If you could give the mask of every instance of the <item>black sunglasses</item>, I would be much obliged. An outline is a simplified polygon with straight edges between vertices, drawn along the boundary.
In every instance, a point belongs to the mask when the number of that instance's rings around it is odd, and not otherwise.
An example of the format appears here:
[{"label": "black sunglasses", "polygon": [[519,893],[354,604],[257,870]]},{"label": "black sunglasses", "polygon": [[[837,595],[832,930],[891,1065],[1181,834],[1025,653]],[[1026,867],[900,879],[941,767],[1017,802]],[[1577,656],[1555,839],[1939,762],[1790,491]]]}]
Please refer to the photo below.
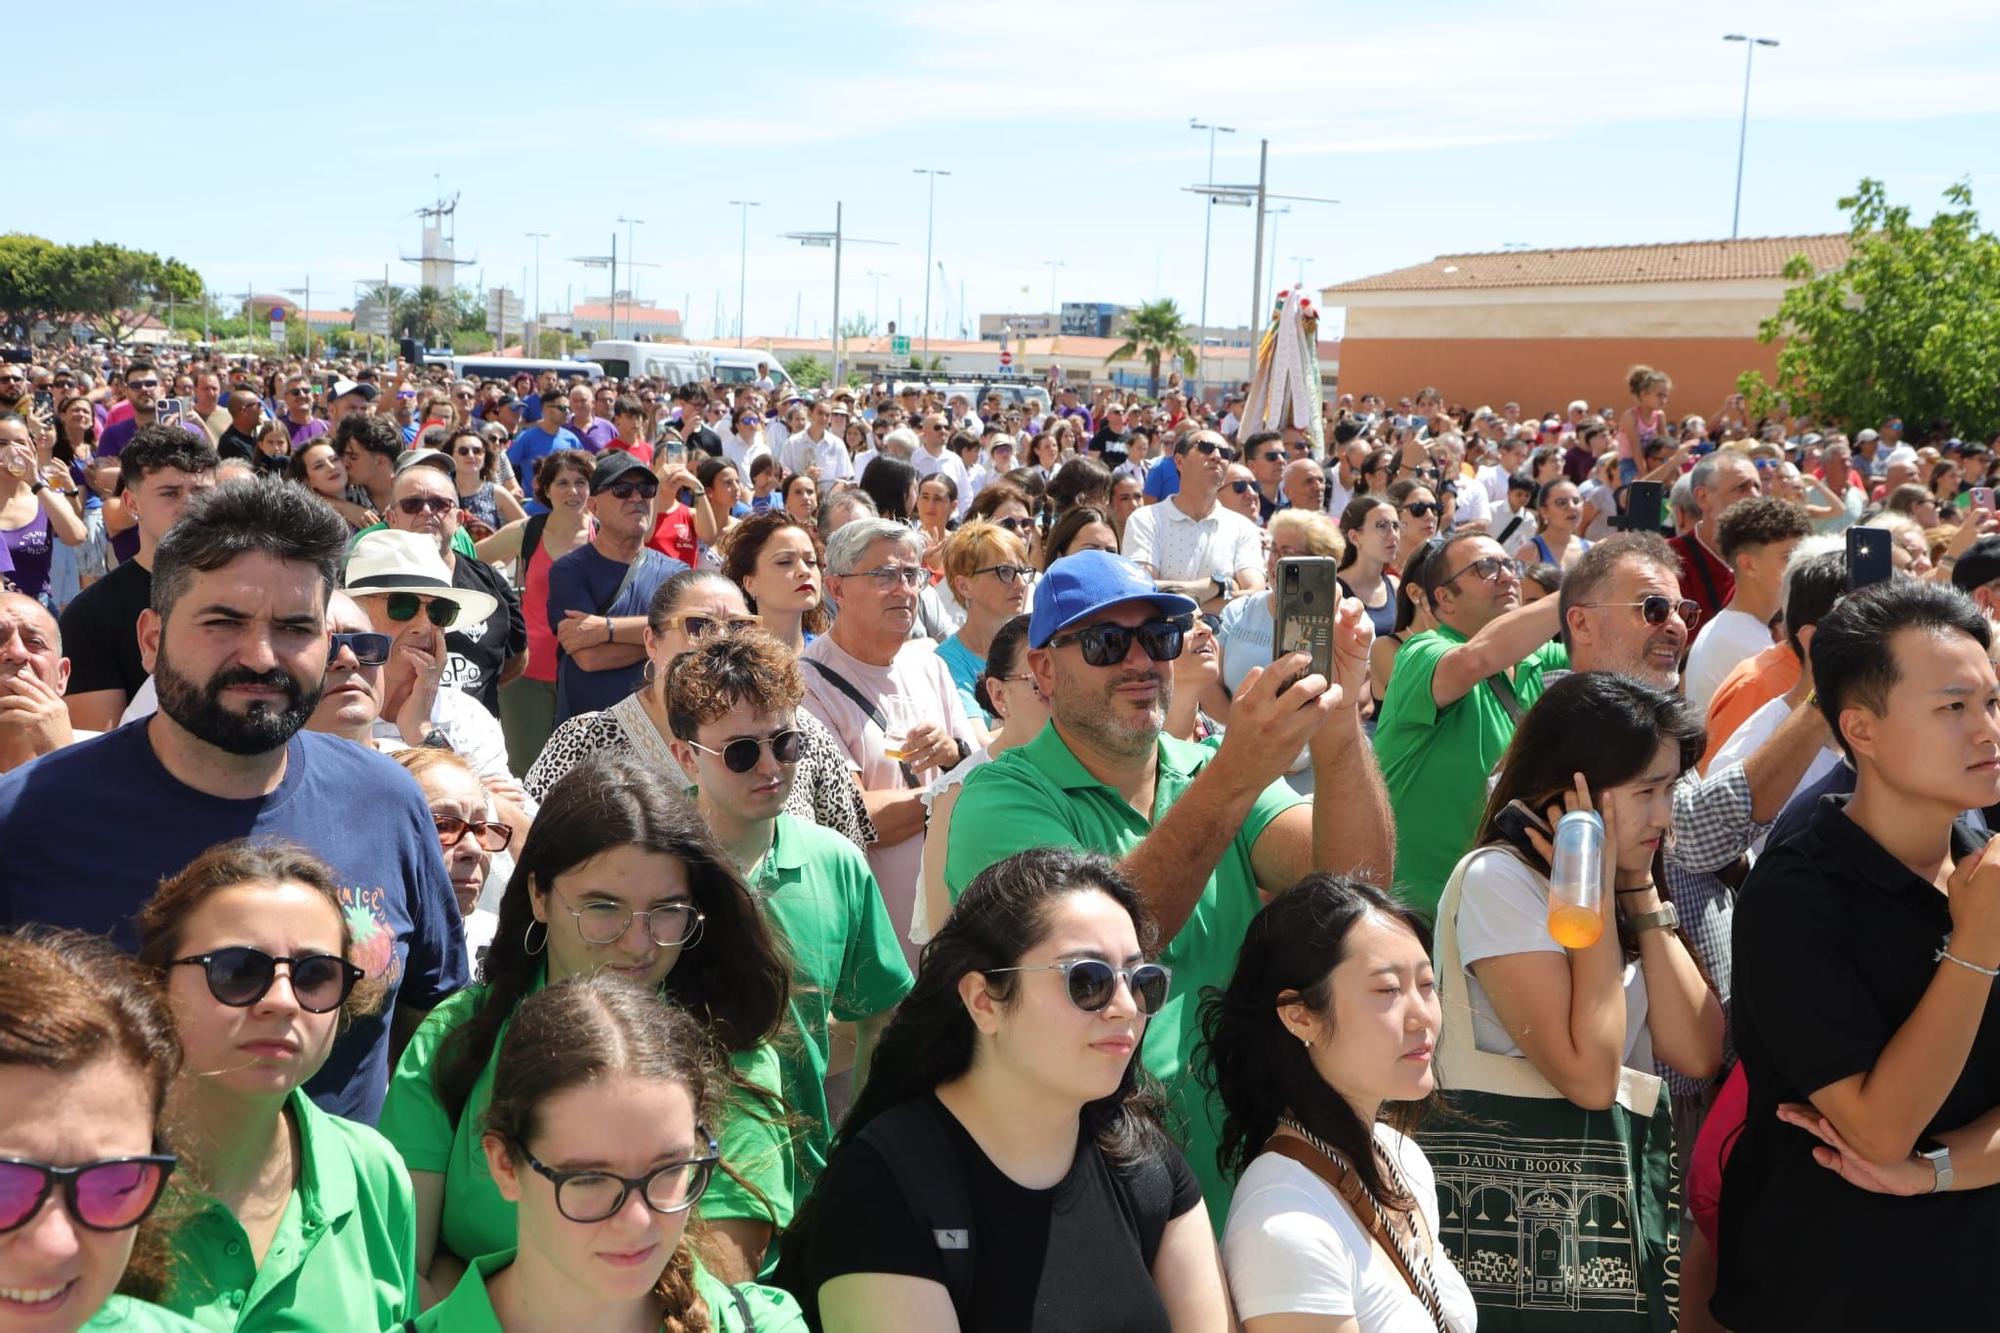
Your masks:
[{"label": "black sunglasses", "polygon": [[1239,455],[1235,449],[1226,445],[1219,445],[1213,441],[1204,439],[1193,445],[1194,449],[1204,454],[1214,454],[1219,452],[1224,461],[1229,462],[1237,461]]},{"label": "black sunglasses", "polygon": [[171,1155],[160,1154],[101,1160],[64,1168],[20,1158],[0,1158],[0,1235],[17,1230],[32,1221],[59,1184],[62,1188],[71,1217],[88,1229],[103,1232],[125,1231],[143,1221],[156,1204],[178,1159]]},{"label": "black sunglasses", "polygon": [[1231,490],[1239,494],[1245,493],[1249,491],[1255,483],[1247,480],[1240,480],[1229,483]]},{"label": "black sunglasses", "polygon": [[364,974],[360,968],[332,954],[305,954],[282,959],[248,946],[232,946],[200,955],[174,959],[171,966],[202,965],[210,993],[220,1004],[245,1009],[261,1000],[274,984],[279,962],[285,964],[290,976],[291,989],[300,1008],[311,1013],[328,1013],[340,1007]]},{"label": "black sunglasses", "polygon": [[1033,529],[1035,521],[1031,518],[994,519],[997,525],[1016,535]]},{"label": "black sunglasses", "polygon": [[1059,971],[1065,975],[1069,999],[1076,1008],[1085,1012],[1102,1011],[1115,998],[1117,983],[1122,979],[1130,987],[1136,1008],[1144,1015],[1156,1015],[1165,1004],[1170,990],[1171,970],[1154,962],[1119,968],[1099,959],[1083,958],[1067,960],[1040,966],[986,969],[987,973]]},{"label": "black sunglasses", "polygon": [[1402,511],[1412,517],[1419,518],[1441,515],[1442,509],[1441,504],[1434,502],[1417,502],[1404,507]]},{"label": "black sunglasses", "polygon": [[413,620],[421,607],[426,610],[431,624],[440,629],[449,628],[457,620],[460,609],[457,603],[441,598],[422,599],[417,593],[395,592],[387,595],[386,609],[390,619],[399,623]]},{"label": "black sunglasses", "polygon": [[1127,658],[1135,637],[1147,656],[1154,661],[1169,661],[1177,659],[1183,651],[1185,636],[1191,626],[1191,616],[1176,619],[1151,621],[1131,627],[1114,624],[1100,624],[1051,638],[1045,646],[1053,648],[1073,642],[1078,645],[1087,664],[1098,667],[1119,665]]},{"label": "black sunglasses", "polygon": [[636,496],[650,499],[657,496],[659,489],[658,480],[650,478],[642,480],[620,480],[606,487],[603,493],[607,493],[619,500],[628,500]]},{"label": "black sunglasses", "polygon": [[738,774],[750,772],[757,764],[762,750],[768,746],[774,759],[781,763],[797,762],[802,750],[803,732],[788,729],[775,733],[767,740],[751,737],[734,739],[718,750],[690,740],[687,744],[705,753],[719,755],[728,769]]},{"label": "black sunglasses", "polygon": [[397,506],[404,515],[414,517],[419,516],[427,512],[441,515],[457,508],[458,504],[457,499],[440,496],[409,496],[397,501]]},{"label": "black sunglasses", "polygon": [[390,635],[371,632],[335,632],[330,635],[331,647],[330,656],[337,656],[343,648],[353,653],[359,665],[374,666],[385,664],[388,659],[393,641]]}]

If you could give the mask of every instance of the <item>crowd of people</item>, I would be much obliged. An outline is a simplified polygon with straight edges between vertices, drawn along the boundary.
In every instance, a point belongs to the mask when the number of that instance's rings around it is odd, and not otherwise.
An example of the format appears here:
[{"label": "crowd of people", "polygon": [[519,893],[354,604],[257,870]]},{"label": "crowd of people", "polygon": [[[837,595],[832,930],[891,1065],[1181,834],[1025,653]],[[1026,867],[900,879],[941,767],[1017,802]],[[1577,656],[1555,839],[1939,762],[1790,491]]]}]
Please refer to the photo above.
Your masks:
[{"label": "crowd of people", "polygon": [[[1855,432],[1744,413],[1669,419],[1669,376],[1636,366],[1622,392],[1549,410],[1345,394],[1272,430],[1170,378],[1158,402],[1107,384],[973,398],[878,382],[798,396],[761,382],[456,381],[441,367],[19,349],[0,386],[0,1329],[1226,1330],[1271,1333],[1854,1328],[1983,1320],[1982,1217],[2000,1222],[2000,865],[1983,854],[2000,807],[2000,540],[1994,447],[1888,421]],[[1285,575],[1309,568],[1338,590],[1320,655],[1290,649]]]}]

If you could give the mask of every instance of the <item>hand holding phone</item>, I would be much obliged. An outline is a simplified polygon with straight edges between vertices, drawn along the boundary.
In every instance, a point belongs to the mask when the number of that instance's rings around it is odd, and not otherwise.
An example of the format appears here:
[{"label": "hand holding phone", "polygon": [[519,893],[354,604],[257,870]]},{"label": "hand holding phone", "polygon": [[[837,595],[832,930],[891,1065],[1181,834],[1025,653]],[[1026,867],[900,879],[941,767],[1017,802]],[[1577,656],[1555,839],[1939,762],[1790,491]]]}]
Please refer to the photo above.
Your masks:
[{"label": "hand holding phone", "polygon": [[1995,508],[1995,491],[1993,487],[1987,486],[1975,486],[1970,489],[1970,500],[1971,506],[1975,511],[1990,512]]},{"label": "hand holding phone", "polygon": [[1846,533],[1847,580],[1848,591],[1852,592],[1873,584],[1887,581],[1893,573],[1893,559],[1890,532],[1885,529],[1850,527]]}]

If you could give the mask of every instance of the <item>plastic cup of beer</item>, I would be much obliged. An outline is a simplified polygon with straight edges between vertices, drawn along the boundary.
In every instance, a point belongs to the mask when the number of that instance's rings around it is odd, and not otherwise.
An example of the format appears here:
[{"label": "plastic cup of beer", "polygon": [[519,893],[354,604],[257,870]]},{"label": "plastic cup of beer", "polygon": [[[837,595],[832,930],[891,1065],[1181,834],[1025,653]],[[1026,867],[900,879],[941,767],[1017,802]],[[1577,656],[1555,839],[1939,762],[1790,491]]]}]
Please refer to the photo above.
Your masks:
[{"label": "plastic cup of beer", "polygon": [[1594,811],[1571,811],[1563,816],[1556,827],[1551,865],[1548,928],[1554,939],[1566,949],[1585,949],[1595,943],[1603,932],[1602,856],[1604,839],[1603,821]]}]

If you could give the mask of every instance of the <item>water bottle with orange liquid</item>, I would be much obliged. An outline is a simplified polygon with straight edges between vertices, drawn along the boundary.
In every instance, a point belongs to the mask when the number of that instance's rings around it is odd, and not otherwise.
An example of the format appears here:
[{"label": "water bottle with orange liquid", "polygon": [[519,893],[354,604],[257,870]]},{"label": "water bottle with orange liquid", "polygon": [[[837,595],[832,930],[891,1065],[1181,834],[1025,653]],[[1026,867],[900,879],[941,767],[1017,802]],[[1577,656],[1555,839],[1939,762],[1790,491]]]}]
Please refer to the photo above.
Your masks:
[{"label": "water bottle with orange liquid", "polygon": [[1603,931],[1602,855],[1605,831],[1601,817],[1593,811],[1577,810],[1565,814],[1556,826],[1551,863],[1548,927],[1553,938],[1567,949],[1585,949],[1595,943]]}]

